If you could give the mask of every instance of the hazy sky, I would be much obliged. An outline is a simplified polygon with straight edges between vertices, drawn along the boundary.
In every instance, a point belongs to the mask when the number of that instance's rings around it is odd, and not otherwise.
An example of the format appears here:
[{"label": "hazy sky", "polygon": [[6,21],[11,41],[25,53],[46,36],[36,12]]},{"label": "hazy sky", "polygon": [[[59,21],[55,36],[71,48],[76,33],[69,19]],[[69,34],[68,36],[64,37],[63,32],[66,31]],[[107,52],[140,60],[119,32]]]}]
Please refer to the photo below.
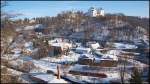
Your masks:
[{"label": "hazy sky", "polygon": [[80,10],[84,12],[87,12],[88,8],[92,6],[98,8],[98,7],[102,7],[105,11],[107,13],[124,13],[125,15],[136,16],[144,16],[148,17],[149,15],[149,2],[147,1],[8,1],[9,5],[4,8],[5,11],[13,12],[22,13],[23,15],[16,18],[22,18],[26,17],[30,18],[42,16],[55,16],[62,11],[69,10]]}]

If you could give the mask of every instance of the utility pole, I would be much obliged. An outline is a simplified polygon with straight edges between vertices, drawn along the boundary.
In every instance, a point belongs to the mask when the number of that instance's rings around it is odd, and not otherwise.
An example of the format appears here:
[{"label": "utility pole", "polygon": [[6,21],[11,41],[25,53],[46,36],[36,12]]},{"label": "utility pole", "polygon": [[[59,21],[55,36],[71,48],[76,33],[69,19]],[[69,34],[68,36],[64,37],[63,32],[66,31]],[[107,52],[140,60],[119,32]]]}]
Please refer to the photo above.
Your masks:
[{"label": "utility pole", "polygon": [[60,79],[60,67],[61,66],[57,65],[57,79]]}]

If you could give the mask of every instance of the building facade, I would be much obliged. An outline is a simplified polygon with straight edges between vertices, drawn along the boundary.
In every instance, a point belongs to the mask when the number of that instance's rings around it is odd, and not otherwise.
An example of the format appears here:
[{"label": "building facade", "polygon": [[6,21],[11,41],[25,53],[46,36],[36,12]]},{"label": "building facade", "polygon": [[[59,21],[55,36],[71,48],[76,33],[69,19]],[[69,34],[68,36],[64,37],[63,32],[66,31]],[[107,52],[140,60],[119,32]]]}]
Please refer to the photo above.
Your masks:
[{"label": "building facade", "polygon": [[91,7],[88,11],[88,15],[92,17],[100,16],[104,16],[104,10],[101,8],[95,9],[97,8]]}]

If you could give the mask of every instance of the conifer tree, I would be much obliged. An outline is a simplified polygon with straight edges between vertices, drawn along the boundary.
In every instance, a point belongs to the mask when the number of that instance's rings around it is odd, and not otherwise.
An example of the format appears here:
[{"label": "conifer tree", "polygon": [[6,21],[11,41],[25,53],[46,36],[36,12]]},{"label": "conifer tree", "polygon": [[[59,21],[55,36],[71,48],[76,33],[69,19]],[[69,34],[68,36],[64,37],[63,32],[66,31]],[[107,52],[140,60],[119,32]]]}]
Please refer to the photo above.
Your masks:
[{"label": "conifer tree", "polygon": [[131,75],[130,83],[135,83],[142,84],[142,82],[141,75],[139,71],[136,67],[134,68],[133,69],[133,73]]}]

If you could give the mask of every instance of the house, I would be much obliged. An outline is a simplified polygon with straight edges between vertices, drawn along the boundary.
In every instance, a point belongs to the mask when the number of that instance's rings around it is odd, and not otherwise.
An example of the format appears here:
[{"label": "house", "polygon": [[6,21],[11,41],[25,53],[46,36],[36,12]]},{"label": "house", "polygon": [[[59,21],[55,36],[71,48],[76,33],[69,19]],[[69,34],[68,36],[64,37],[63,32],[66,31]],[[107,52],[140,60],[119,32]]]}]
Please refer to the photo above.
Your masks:
[{"label": "house", "polygon": [[94,56],[90,54],[81,54],[81,55],[78,60],[78,63],[84,65],[92,65],[93,64]]},{"label": "house", "polygon": [[89,76],[103,78],[107,78],[107,75],[103,69],[97,67],[93,67],[88,65],[81,65],[77,64],[71,68],[69,72],[69,74],[78,75],[85,76]]},{"label": "house", "polygon": [[90,48],[96,50],[94,49],[100,48],[100,47],[99,43],[95,42],[87,42],[87,46],[90,47]]},{"label": "house", "polygon": [[61,42],[59,43],[50,43],[49,52],[49,56],[55,56],[61,54],[65,54],[65,52],[69,51],[69,50],[72,46],[73,45],[65,42]]},{"label": "house", "polygon": [[31,42],[26,42],[24,45],[24,53],[29,54],[31,54],[33,51],[33,42],[29,41]]},{"label": "house", "polygon": [[37,24],[33,26],[35,27],[34,28],[35,32],[39,32],[43,33],[45,28],[44,27],[42,24]]},{"label": "house", "polygon": [[108,67],[116,67],[118,62],[118,60],[117,56],[113,55],[105,54],[103,56],[99,57],[89,54],[81,54],[80,58],[78,59],[78,63],[82,65],[88,65],[95,66]]},{"label": "house", "polygon": [[116,55],[112,55],[106,54],[102,56],[101,59],[94,59],[94,66],[108,67],[116,67],[118,63],[118,59]]}]

